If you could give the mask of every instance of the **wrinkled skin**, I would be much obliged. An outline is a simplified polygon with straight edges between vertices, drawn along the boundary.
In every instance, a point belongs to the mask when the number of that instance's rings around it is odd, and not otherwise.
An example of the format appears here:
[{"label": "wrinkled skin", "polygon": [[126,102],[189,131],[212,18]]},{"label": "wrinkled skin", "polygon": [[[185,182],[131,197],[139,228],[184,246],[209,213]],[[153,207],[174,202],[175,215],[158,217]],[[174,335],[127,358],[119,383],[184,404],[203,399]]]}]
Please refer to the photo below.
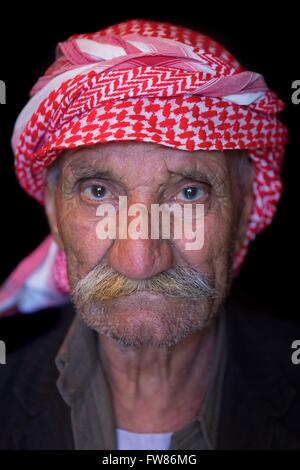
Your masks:
[{"label": "wrinkled skin", "polygon": [[[118,424],[129,430],[144,432],[174,430],[189,422],[199,408],[212,353],[214,320],[230,288],[232,255],[239,247],[245,234],[252,204],[251,178],[241,191],[237,173],[237,159],[246,157],[226,155],[221,152],[189,152],[142,142],[115,142],[84,148],[68,150],[58,163],[58,181],[54,189],[49,186],[46,192],[46,209],[53,236],[66,253],[69,279],[71,289],[98,264],[105,264],[126,277],[138,280],[149,279],[177,265],[195,268],[209,279],[217,294],[212,302],[182,301],[144,292],[102,301],[79,312],[88,325],[100,333],[100,342],[110,378]],[[117,205],[118,195],[127,195],[129,204],[142,203],[148,206],[154,203],[173,202],[205,205],[204,226],[204,244],[201,250],[185,251],[185,240],[131,240],[98,240],[95,227],[99,219],[95,211],[101,201],[93,196],[95,186],[105,188],[105,202]],[[179,412],[169,410],[167,404],[176,384],[183,390],[178,399]],[[154,410],[146,411],[147,400],[153,400],[153,392],[162,396]],[[196,187],[196,199],[186,201],[184,189]],[[139,410],[144,420],[135,421],[133,410]],[[138,341],[140,352],[130,348],[124,348],[124,344],[136,345]],[[182,406],[183,397],[193,398],[186,407]],[[128,395],[117,392],[125,389],[131,391]],[[163,409],[165,419],[162,424],[160,417]],[[195,360],[199,371],[193,373]],[[101,307],[106,316],[100,316]],[[186,386],[182,387],[183,376]],[[177,376],[180,369],[182,377]]]}]

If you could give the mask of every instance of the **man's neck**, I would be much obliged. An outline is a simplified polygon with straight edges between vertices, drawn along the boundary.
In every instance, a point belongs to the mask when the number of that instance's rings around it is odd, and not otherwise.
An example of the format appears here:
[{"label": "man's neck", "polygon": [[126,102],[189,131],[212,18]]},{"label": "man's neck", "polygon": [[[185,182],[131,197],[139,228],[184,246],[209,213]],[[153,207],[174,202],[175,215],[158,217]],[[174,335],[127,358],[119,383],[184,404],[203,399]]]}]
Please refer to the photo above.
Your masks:
[{"label": "man's neck", "polygon": [[120,346],[116,341],[104,336],[100,336],[99,349],[101,358],[111,390],[113,405],[117,427],[131,432],[150,433],[174,432],[189,424],[195,417],[199,411],[207,387],[209,372],[212,363],[215,333],[215,321],[203,330],[194,333],[173,347],[168,349],[147,347],[136,349]]}]

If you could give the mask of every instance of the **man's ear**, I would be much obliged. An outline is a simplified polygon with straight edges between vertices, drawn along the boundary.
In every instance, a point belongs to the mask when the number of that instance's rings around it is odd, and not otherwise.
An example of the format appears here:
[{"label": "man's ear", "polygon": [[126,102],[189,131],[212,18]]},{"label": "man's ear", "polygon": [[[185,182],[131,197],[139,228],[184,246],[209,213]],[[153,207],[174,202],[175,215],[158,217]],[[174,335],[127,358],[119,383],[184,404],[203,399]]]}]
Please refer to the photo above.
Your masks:
[{"label": "man's ear", "polygon": [[238,213],[238,217],[236,233],[235,242],[235,252],[239,251],[239,250],[245,239],[246,234],[249,223],[250,217],[252,211],[254,200],[253,188],[254,170],[252,164],[249,169],[249,173],[245,182],[244,178],[243,184],[239,192],[238,199],[239,208]]},{"label": "man's ear", "polygon": [[63,246],[61,238],[59,234],[57,219],[57,214],[55,196],[55,189],[53,184],[46,182],[45,186],[44,197],[44,204],[47,217],[51,232],[53,238],[59,247],[59,248],[63,250]]}]

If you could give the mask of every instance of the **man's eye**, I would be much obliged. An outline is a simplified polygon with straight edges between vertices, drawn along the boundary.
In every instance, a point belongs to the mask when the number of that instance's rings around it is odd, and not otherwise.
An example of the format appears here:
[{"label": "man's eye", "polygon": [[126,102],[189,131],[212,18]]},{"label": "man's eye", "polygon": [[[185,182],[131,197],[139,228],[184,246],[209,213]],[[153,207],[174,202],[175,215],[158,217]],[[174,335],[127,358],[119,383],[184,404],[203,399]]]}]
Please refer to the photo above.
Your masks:
[{"label": "man's eye", "polygon": [[93,184],[95,185],[90,185],[82,189],[82,193],[84,197],[94,201],[99,201],[103,200],[108,197],[110,193],[105,186],[98,184]]},{"label": "man's eye", "polygon": [[194,186],[190,186],[181,190],[176,197],[177,200],[182,200],[187,202],[190,201],[195,201],[199,199],[203,199],[207,194],[207,192],[204,187]]}]

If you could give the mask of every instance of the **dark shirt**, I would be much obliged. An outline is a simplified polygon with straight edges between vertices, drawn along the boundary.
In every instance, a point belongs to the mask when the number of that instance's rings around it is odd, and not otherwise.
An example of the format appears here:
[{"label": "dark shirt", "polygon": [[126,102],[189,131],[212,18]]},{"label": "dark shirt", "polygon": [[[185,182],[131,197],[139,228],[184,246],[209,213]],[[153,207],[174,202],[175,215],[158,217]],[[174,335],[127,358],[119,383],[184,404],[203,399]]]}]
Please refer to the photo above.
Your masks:
[{"label": "dark shirt", "polygon": [[[101,361],[99,352],[98,336],[82,322],[77,315],[56,358],[56,364],[60,373],[57,386],[65,402],[70,406],[73,434],[76,449],[91,449],[96,450],[117,448],[115,425],[109,387]],[[207,390],[199,412],[193,421],[182,429],[174,433],[171,440],[171,449],[192,449],[207,450],[216,448],[218,420],[223,378],[225,369],[226,357],[225,326],[225,316],[221,314],[216,326],[213,359],[209,375]]]}]

